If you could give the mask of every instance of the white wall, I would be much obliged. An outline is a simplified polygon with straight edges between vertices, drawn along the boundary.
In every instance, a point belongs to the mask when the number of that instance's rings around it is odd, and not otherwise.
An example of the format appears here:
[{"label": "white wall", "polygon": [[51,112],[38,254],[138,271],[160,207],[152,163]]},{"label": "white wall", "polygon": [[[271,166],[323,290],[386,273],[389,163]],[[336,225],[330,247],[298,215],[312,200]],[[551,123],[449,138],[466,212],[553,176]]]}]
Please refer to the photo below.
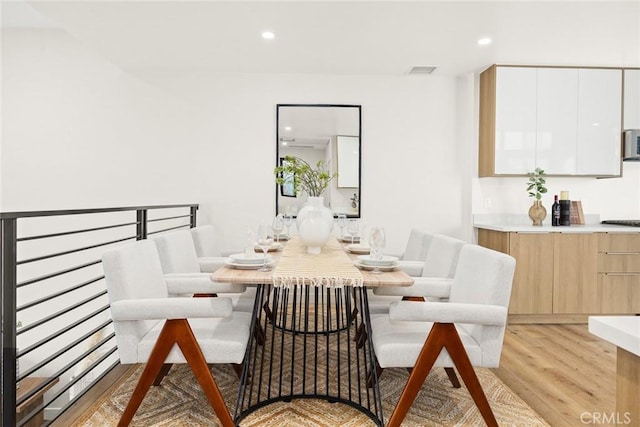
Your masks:
[{"label": "white wall", "polygon": [[[379,223],[389,229],[390,245],[394,250],[402,250],[411,226],[418,226],[441,232],[461,233],[460,202],[455,186],[459,184],[455,146],[450,143],[454,130],[454,79],[443,77],[435,78],[347,76],[343,77],[300,75],[227,75],[200,73],[188,74],[146,73],[145,79],[183,99],[207,115],[210,122],[208,153],[223,160],[212,164],[224,178],[222,182],[212,183],[218,190],[217,197],[201,202],[210,204],[210,221],[226,226],[228,236],[243,236],[243,228],[274,214],[274,187],[272,171],[275,157],[275,106],[279,103],[328,103],[362,104],[362,218],[370,225]],[[252,177],[252,192],[241,198],[228,184],[232,179],[244,181]],[[451,205],[451,213],[442,213],[440,203]]]},{"label": "white wall", "polygon": [[[571,200],[581,200],[583,208],[585,214],[599,214],[601,219],[640,219],[640,162],[623,162],[623,177],[606,179],[585,178],[547,177],[548,193],[542,199],[548,213],[547,219],[543,222],[550,225],[550,208],[553,203],[553,194],[559,195],[560,191],[567,190]],[[527,177],[513,178],[488,178],[474,179],[474,188],[473,213],[509,213],[526,214],[533,201],[525,191]]]},{"label": "white wall", "polygon": [[[524,190],[526,178],[477,178],[477,79],[473,76],[338,76],[165,72],[125,73],[62,32],[51,30],[16,30],[2,32],[2,140],[0,210],[5,211],[194,202],[201,203],[200,222],[218,225],[226,247],[242,247],[246,229],[274,216],[275,112],[277,103],[341,103],[362,105],[362,215],[368,225],[380,224],[388,228],[390,251],[401,251],[412,226],[472,240],[471,213],[527,213],[530,202]],[[624,163],[624,178],[600,180],[585,178],[549,178],[548,207],[553,193],[569,189],[572,199],[581,199],[586,213],[600,213],[603,218],[640,218],[640,163]]]},{"label": "white wall", "polygon": [[60,31],[8,31],[3,36],[2,186],[1,211],[188,202],[201,203],[200,222],[218,225],[228,246],[242,246],[246,228],[272,217],[275,211],[273,168],[275,164],[275,110],[278,103],[344,103],[362,105],[362,206],[363,218],[369,225],[378,224],[388,227],[390,251],[402,251],[412,225],[459,236],[463,234],[461,178],[455,144],[455,79],[441,76],[391,76],[243,75],[199,73],[164,73],[126,74]]},{"label": "white wall", "polygon": [[189,169],[206,167],[207,160],[193,154],[198,144],[191,135],[199,135],[199,123],[187,106],[118,69],[61,32],[54,30],[11,30],[2,33],[2,157],[1,162],[2,190],[0,207],[3,211],[90,207],[155,203],[194,202],[199,196],[192,185],[193,177]]}]

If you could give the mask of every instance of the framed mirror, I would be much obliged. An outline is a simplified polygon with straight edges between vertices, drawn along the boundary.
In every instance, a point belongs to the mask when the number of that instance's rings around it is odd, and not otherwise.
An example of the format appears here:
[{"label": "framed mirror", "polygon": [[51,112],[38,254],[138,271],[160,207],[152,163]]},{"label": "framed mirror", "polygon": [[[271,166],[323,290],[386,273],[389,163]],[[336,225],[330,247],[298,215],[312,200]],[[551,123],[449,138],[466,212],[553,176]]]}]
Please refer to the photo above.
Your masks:
[{"label": "framed mirror", "polygon": [[[314,166],[320,160],[324,160],[331,173],[338,173],[337,177],[332,180],[323,194],[325,206],[329,207],[335,216],[343,214],[353,218],[360,218],[361,160],[361,105],[321,104],[277,104],[277,117],[276,135],[277,144],[276,155],[276,166],[282,166],[286,156],[299,157]],[[295,216],[307,199],[306,194],[295,194],[291,185],[276,185],[276,214],[289,213]]]}]

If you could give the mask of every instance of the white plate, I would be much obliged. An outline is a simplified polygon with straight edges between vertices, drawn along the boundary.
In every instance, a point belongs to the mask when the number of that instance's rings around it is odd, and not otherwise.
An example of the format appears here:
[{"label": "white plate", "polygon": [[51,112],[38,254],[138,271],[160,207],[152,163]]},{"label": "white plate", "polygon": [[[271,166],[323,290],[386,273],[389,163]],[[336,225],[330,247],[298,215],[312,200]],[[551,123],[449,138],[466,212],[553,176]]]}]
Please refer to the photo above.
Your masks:
[{"label": "white plate", "polygon": [[[233,254],[229,256],[230,261],[235,264],[263,264],[263,255],[253,252],[253,257],[248,257],[243,253]],[[267,255],[267,262],[272,262],[272,257]]]},{"label": "white plate", "polygon": [[[232,268],[244,270],[256,270],[262,267],[264,263],[255,264],[251,264],[235,263],[229,260],[225,262],[225,265]],[[276,263],[272,260],[266,264],[269,267],[273,267]]]},{"label": "white plate", "polygon": [[[283,247],[284,246],[280,243],[275,243],[274,241],[268,250],[268,252],[271,252],[281,250]],[[263,251],[261,247],[257,245],[255,245],[254,248],[255,251],[259,253],[262,253]]]},{"label": "white plate", "polygon": [[370,247],[368,246],[357,244],[351,244],[346,247],[346,249],[350,252],[356,254],[369,254],[370,252]]},{"label": "white plate", "polygon": [[[289,236],[286,234],[281,234],[277,236],[277,238],[278,242],[283,241],[287,241],[289,240]],[[275,238],[274,236],[274,240],[276,240]]]},{"label": "white plate", "polygon": [[361,255],[357,257],[358,261],[362,264],[374,266],[376,265],[383,266],[388,266],[395,265],[399,258],[392,256],[383,256],[381,260],[376,260],[372,259],[370,255]]},{"label": "white plate", "polygon": [[[360,269],[370,271],[375,269],[375,266],[373,265],[362,264],[362,263],[356,260],[354,263],[355,266]],[[381,271],[385,272],[389,272],[394,270],[398,267],[397,263],[395,263],[391,265],[381,265],[377,268]]]},{"label": "white plate", "polygon": [[[345,243],[352,243],[352,240],[350,236],[343,236],[338,238],[339,241]],[[360,238],[359,236],[355,236],[353,239],[353,243],[358,243],[360,242]]]}]

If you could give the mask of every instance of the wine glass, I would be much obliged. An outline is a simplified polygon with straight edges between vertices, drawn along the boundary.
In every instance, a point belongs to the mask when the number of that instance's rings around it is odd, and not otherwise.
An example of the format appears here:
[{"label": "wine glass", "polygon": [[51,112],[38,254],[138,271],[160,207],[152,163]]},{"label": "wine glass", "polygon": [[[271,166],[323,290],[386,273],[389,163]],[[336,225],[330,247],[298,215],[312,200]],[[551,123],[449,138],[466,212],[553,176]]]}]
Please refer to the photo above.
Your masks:
[{"label": "wine glass", "polygon": [[347,218],[345,214],[339,214],[338,213],[336,222],[338,226],[340,229],[340,238],[341,240],[344,235],[344,229],[347,224]]},{"label": "wine glass", "polygon": [[245,258],[249,258],[252,259],[256,257],[254,247],[256,240],[254,231],[250,228],[248,228],[246,234],[246,244],[244,252],[245,256]]},{"label": "wine glass", "polygon": [[266,265],[266,257],[268,250],[273,242],[273,239],[271,233],[272,232],[271,227],[267,224],[261,224],[258,229],[257,241],[257,245],[262,249],[263,253],[263,265],[258,271],[266,272],[272,269]]},{"label": "wine glass", "polygon": [[287,236],[290,237],[291,237],[290,230],[290,228],[293,223],[293,216],[289,213],[285,213],[282,218],[283,218],[283,223],[287,230]]},{"label": "wine glass", "polygon": [[384,228],[380,227],[372,227],[369,239],[370,253],[370,258],[375,261],[375,266],[373,271],[371,271],[371,274],[379,274],[383,272],[379,268],[380,263],[383,257],[383,250],[385,246],[386,242]]},{"label": "wine glass", "polygon": [[272,227],[274,238],[275,236],[275,241],[278,242],[279,237],[282,232],[284,228],[284,222],[282,214],[278,214],[274,219],[272,223]]},{"label": "wine glass", "polygon": [[355,236],[358,234],[359,229],[359,225],[357,219],[350,219],[348,220],[347,229],[348,232],[351,236],[351,242],[353,245]]}]

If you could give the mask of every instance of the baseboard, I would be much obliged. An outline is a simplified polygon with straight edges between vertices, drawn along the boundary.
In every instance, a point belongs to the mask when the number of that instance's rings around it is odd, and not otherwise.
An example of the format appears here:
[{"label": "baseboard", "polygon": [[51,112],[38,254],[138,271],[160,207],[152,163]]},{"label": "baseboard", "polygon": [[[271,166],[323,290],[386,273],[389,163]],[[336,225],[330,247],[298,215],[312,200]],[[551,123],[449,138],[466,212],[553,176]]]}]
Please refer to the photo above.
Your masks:
[{"label": "baseboard", "polygon": [[589,316],[639,316],[640,314],[636,313],[590,313],[588,314],[512,314],[508,315],[508,324],[512,325],[517,324],[587,324]]},{"label": "baseboard", "polygon": [[540,315],[530,314],[516,314],[508,316],[508,325],[521,324],[584,324],[588,323],[589,314],[544,314]]}]

